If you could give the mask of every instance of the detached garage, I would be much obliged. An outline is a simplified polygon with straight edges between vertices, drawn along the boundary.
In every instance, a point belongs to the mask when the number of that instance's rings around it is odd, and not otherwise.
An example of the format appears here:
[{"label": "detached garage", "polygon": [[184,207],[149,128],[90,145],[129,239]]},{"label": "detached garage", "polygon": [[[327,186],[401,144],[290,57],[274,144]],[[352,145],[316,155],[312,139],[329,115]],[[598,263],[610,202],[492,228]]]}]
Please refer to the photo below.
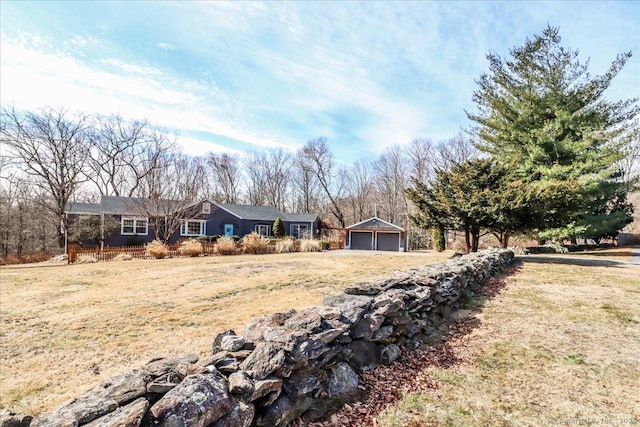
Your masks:
[{"label": "detached garage", "polygon": [[404,229],[379,218],[374,217],[347,227],[347,245],[344,247],[355,250],[372,250],[395,251],[406,251],[406,234]]}]

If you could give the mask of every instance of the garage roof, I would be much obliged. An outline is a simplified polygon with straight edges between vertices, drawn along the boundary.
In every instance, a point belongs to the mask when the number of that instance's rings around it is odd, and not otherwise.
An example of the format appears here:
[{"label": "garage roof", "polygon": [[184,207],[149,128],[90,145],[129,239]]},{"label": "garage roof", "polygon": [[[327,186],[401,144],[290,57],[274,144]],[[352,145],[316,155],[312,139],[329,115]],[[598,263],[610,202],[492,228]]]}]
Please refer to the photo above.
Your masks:
[{"label": "garage roof", "polygon": [[373,217],[366,220],[352,225],[345,228],[352,230],[380,230],[405,231],[404,229],[400,227],[389,222],[383,220],[377,217]]}]

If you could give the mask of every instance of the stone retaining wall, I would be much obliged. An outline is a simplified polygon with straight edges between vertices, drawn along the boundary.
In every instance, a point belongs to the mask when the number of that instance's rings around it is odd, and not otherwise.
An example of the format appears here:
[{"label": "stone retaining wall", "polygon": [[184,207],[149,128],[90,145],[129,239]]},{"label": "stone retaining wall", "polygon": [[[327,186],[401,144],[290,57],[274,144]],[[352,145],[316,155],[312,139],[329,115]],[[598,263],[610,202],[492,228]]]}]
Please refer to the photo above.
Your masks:
[{"label": "stone retaining wall", "polygon": [[323,306],[297,311],[293,310],[253,319],[246,327],[241,337],[231,330],[218,335],[213,342],[212,355],[201,360],[196,355],[182,355],[152,361],[140,368],[113,378],[52,411],[34,417],[5,413],[0,415],[2,426],[84,426],[91,427],[124,426],[195,426],[199,427],[284,426],[300,416],[310,420],[330,413],[347,401],[357,399],[360,393],[358,372],[397,360],[403,352],[416,348],[432,334],[462,295],[470,295],[490,277],[502,271],[514,258],[511,250],[490,250],[464,256],[448,262],[395,273],[386,280],[373,283],[358,283],[340,295],[325,298]]}]

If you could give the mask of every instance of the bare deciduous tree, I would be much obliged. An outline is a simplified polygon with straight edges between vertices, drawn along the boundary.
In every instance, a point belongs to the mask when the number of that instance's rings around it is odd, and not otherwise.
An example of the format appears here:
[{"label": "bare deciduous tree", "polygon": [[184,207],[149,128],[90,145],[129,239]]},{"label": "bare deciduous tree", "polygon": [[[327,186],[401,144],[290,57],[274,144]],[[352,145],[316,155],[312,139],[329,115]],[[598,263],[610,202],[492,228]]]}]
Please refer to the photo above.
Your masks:
[{"label": "bare deciduous tree", "polygon": [[266,175],[262,165],[266,160],[266,154],[257,152],[253,152],[248,154],[244,162],[247,178],[247,193],[248,203],[252,205],[261,206],[265,204],[266,198]]},{"label": "bare deciduous tree", "polygon": [[409,167],[410,175],[421,182],[426,182],[434,177],[434,171],[436,152],[434,145],[430,139],[422,138],[417,138],[410,143],[406,150],[409,163]]},{"label": "bare deciduous tree", "polygon": [[165,154],[175,150],[175,142],[164,133],[150,128],[149,124],[145,121],[127,121],[116,115],[96,117],[87,131],[87,138],[91,145],[90,155],[88,159],[89,171],[88,177],[96,186],[102,195],[126,196],[130,197],[135,194],[145,177],[157,169],[164,167],[162,160]]},{"label": "bare deciduous tree", "polygon": [[354,163],[350,171],[349,184],[349,190],[351,199],[353,215],[352,221],[356,223],[372,216],[372,207],[375,203],[373,199],[374,195],[374,184],[372,170],[372,165],[368,162],[364,160],[359,160]]},{"label": "bare deciduous tree", "polygon": [[0,142],[6,147],[8,156],[22,164],[26,173],[33,177],[33,184],[44,190],[48,196],[43,206],[53,214],[59,225],[57,238],[60,247],[64,247],[66,225],[65,208],[75,190],[85,179],[85,169],[89,153],[89,148],[85,134],[88,119],[81,115],[75,115],[61,109],[44,108],[37,112],[19,112],[12,108],[3,108],[0,115]]},{"label": "bare deciduous tree", "polygon": [[292,158],[291,154],[281,149],[270,150],[265,156],[264,161],[261,166],[264,170],[265,183],[266,187],[266,201],[268,205],[273,206],[282,211],[286,211],[286,203],[290,180],[290,173]]},{"label": "bare deciduous tree", "polygon": [[56,221],[48,221],[37,203],[37,198],[33,191],[31,183],[23,178],[17,169],[0,176],[0,257],[6,257],[10,255],[15,255],[19,256],[25,253],[31,253],[39,251],[45,252],[52,247],[51,245],[55,239],[57,227],[51,226]]},{"label": "bare deciduous tree", "polygon": [[453,164],[459,164],[478,157],[480,154],[479,150],[474,146],[472,141],[461,133],[444,142],[440,142],[437,146],[437,151],[438,155],[434,158],[437,168],[445,171],[450,169]]},{"label": "bare deciduous tree", "polygon": [[316,176],[313,172],[309,159],[305,157],[303,151],[299,150],[294,158],[292,172],[292,210],[304,213],[309,213],[317,211],[320,207],[321,197],[320,193],[321,189]]},{"label": "bare deciduous tree", "polygon": [[317,178],[320,185],[329,200],[330,204],[329,209],[338,222],[341,227],[345,227],[345,219],[342,207],[340,201],[345,183],[345,174],[340,172],[334,165],[333,160],[333,156],[324,137],[308,141],[302,150],[303,155],[308,161],[309,168]]},{"label": "bare deciduous tree", "polygon": [[381,217],[393,223],[401,226],[405,226],[407,222],[407,199],[405,194],[405,190],[407,186],[408,170],[407,161],[402,149],[398,145],[387,148],[380,157],[374,164],[374,169],[376,176],[376,187],[377,199],[379,203],[378,210]]},{"label": "bare deciduous tree", "polygon": [[218,154],[208,153],[206,159],[213,176],[212,191],[213,189],[213,198],[217,201],[224,203],[238,203],[240,199],[240,191],[242,183],[242,175],[240,167],[240,162],[238,157],[227,153]]},{"label": "bare deciduous tree", "polygon": [[149,227],[154,231],[156,238],[166,242],[181,226],[185,219],[193,218],[200,210],[199,201],[204,200],[209,191],[207,183],[207,172],[206,163],[203,158],[173,153],[166,158],[166,167],[156,170],[145,178],[146,184],[141,187],[145,192],[137,199],[132,199],[128,208],[136,214],[149,219]]}]

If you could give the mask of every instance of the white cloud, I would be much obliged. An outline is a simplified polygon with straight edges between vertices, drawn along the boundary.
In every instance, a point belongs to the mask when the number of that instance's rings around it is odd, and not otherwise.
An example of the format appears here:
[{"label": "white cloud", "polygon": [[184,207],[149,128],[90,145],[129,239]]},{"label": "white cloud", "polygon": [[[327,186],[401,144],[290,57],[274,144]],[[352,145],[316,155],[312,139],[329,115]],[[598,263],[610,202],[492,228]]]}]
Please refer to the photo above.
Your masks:
[{"label": "white cloud", "polygon": [[[15,43],[3,34],[1,42],[2,55],[0,89],[3,104],[14,104],[17,108],[36,109],[45,106],[62,106],[87,113],[98,113],[103,114],[118,113],[126,117],[136,118],[143,117],[155,125],[174,130],[181,134],[196,132],[206,132],[241,141],[262,148],[281,147],[286,145],[258,132],[238,126],[234,121],[234,117],[221,114],[228,110],[224,102],[229,97],[219,96],[223,104],[217,106],[211,98],[220,91],[196,81],[181,80],[157,68],[146,65],[128,63],[116,58],[103,58],[95,64],[87,64],[67,54],[54,51],[44,52],[27,46],[42,45],[42,39],[22,35],[22,39],[32,43]],[[186,146],[193,144],[195,139],[191,138],[181,142]],[[203,100],[199,96],[203,92],[209,99]]]},{"label": "white cloud", "polygon": [[158,43],[158,47],[165,50],[174,51],[175,49],[175,47],[168,43],[160,42],[162,43]]}]

